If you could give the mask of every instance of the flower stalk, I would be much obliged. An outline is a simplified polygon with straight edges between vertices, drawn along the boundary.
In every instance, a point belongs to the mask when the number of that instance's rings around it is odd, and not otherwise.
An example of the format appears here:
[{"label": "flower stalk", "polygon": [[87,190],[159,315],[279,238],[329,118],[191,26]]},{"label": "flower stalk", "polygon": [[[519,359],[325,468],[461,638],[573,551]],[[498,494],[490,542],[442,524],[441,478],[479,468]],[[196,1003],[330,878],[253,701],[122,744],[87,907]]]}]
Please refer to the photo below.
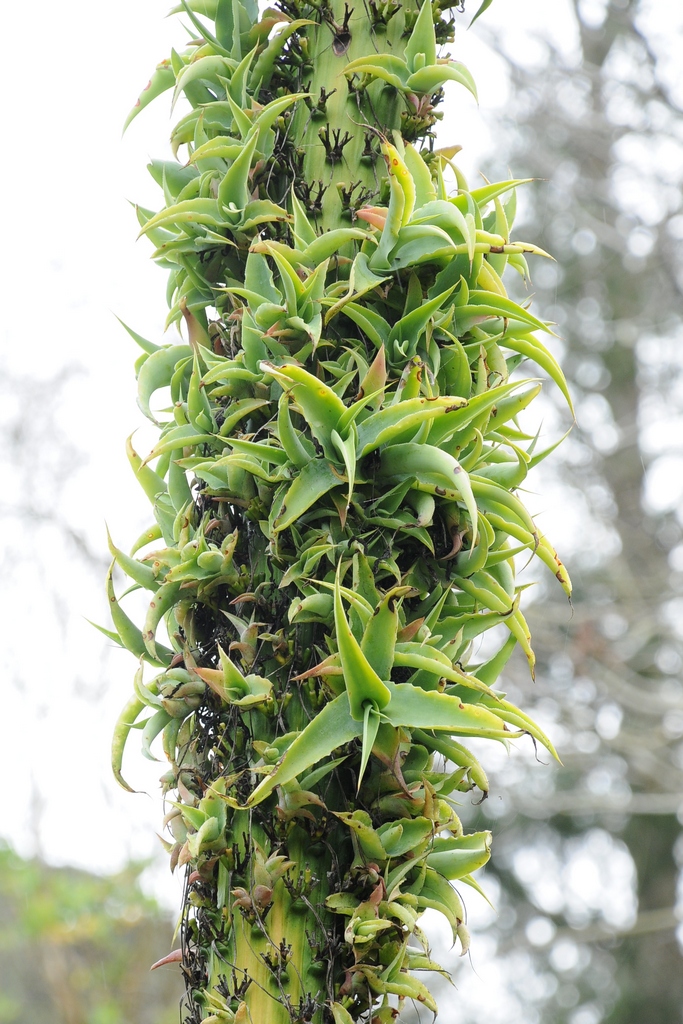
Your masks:
[{"label": "flower stalk", "polygon": [[[426,908],[443,913],[463,954],[470,945],[461,896],[452,883],[479,888],[473,873],[489,860],[490,833],[464,834],[456,808],[467,792],[488,793],[488,777],[465,741],[482,737],[507,745],[528,735],[555,754],[550,738],[498,688],[499,677],[516,646],[533,670],[534,656],[521,606],[515,556],[526,551],[539,558],[570,594],[567,571],[515,492],[545,454],[516,420],[540,388],[516,372],[524,359],[534,361],[570,401],[560,367],[536,333],[549,328],[508,296],[502,277],[507,267],[527,276],[526,256],[546,256],[532,244],[510,239],[518,180],[469,189],[460,172],[452,194],[443,179],[453,154],[433,148],[437,106],[447,81],[476,92],[467,68],[441,51],[454,26],[439,5],[382,0],[353,9],[338,0],[285,0],[260,14],[251,0],[185,0],[177,10],[191,27],[189,46],[160,65],[131,116],[164,91],[186,106],[171,135],[176,161],[153,161],[149,169],[164,194],[159,211],[137,210],[140,224],[168,278],[169,324],[180,328],[180,339],[160,347],[130,332],[143,350],[137,366],[140,410],[159,427],[159,440],[143,459],[128,441],[130,465],[152,505],[154,522],[127,554],[110,540],[113,561],[107,584],[116,641],[140,659],[133,694],[116,725],[112,767],[123,786],[122,757],[132,727],[141,729],[144,754],[160,749],[170,765],[163,779],[171,867],[187,870],[180,957],[187,984],[186,1021],[216,1024],[346,1024],[394,1020],[407,998],[437,1008],[416,970],[438,970],[418,922]],[[115,565],[151,597],[144,624],[132,622],[114,588]],[[479,664],[471,651],[478,636],[502,623],[510,637],[490,660]],[[171,396],[168,408],[155,409],[159,391]]]}]

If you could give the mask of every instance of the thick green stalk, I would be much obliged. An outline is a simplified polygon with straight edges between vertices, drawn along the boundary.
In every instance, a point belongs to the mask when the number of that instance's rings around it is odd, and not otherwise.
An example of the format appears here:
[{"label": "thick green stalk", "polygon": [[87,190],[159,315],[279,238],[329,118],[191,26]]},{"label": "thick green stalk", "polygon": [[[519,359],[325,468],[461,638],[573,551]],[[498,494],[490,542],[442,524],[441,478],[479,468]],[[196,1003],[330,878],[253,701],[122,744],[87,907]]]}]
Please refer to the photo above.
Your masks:
[{"label": "thick green stalk", "polygon": [[[334,981],[342,968],[335,955],[335,936],[339,932],[334,917],[325,909],[334,858],[329,825],[317,838],[313,829],[298,826],[295,803],[289,812],[287,796],[281,802],[280,821],[261,809],[233,811],[229,826],[231,849],[221,860],[217,878],[206,878],[195,898],[195,907],[202,910],[188,925],[193,947],[210,951],[203,967],[207,973],[206,993],[214,1000],[203,1007],[206,1013],[221,1007],[228,1016],[242,1003],[252,1022],[266,1021],[270,1024],[291,1024],[295,1021],[311,1020],[311,1024],[323,1024],[322,1009],[325,999],[333,997]],[[289,730],[302,730],[313,712],[305,692],[288,687],[286,675],[274,660],[263,667],[283,695],[281,711]],[[278,716],[256,712],[248,716],[248,734],[242,735],[247,748],[250,741],[269,746],[278,740]],[[250,551],[251,587],[269,587],[268,562],[263,558],[264,538],[254,534]],[[201,621],[192,613],[182,619],[184,632],[191,645],[200,647],[210,642]],[[199,758],[196,766],[202,777],[221,775],[218,763]],[[278,867],[269,870],[268,858],[275,853],[286,863],[287,871],[280,877]],[[299,643],[310,644],[315,636],[314,626],[299,628]],[[350,841],[341,833],[334,840],[338,850]],[[195,991],[194,998],[202,1006],[202,991]]]},{"label": "thick green stalk", "polygon": [[311,29],[308,37],[312,76],[306,86],[311,95],[311,109],[300,106],[293,124],[293,144],[304,151],[302,181],[311,186],[315,198],[323,188],[318,224],[323,231],[341,227],[351,219],[351,210],[378,200],[381,181],[386,173],[373,129],[378,129],[391,138],[391,133],[401,129],[401,115],[407,108],[397,90],[382,81],[369,82],[361,87],[359,77],[350,83],[343,71],[351,61],[373,53],[403,55],[406,42],[405,32],[406,15],[417,13],[418,5],[412,0],[402,5],[384,26],[383,22],[372,23],[362,3],[351,8],[342,0],[331,0],[325,20]]},{"label": "thick green stalk", "polygon": [[[321,1007],[333,963],[318,954],[324,951],[326,930],[335,926],[333,920],[323,906],[328,893],[327,875],[331,859],[311,850],[310,840],[300,829],[294,828],[287,837],[286,853],[297,867],[288,873],[287,885],[282,877],[276,881],[264,906],[243,906],[238,899],[232,910],[227,947],[217,946],[210,968],[208,991],[215,991],[233,967],[238,984],[250,979],[243,999],[253,1022],[266,1020],[270,1024],[291,1024],[292,1020],[309,1018],[312,1024],[322,1024]],[[245,813],[241,822],[233,822],[233,835],[243,835],[246,844],[258,841],[267,846],[266,838]],[[252,894],[258,891],[254,882],[249,888]]]}]

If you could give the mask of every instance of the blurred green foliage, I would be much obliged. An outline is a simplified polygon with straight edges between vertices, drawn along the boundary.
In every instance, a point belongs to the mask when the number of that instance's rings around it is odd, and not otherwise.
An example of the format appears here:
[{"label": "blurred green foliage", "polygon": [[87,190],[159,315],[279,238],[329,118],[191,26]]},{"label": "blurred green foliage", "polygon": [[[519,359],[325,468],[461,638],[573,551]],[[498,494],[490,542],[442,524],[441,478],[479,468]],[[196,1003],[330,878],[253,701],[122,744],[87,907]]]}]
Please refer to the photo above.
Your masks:
[{"label": "blurred green foliage", "polygon": [[161,968],[150,975],[149,966],[169,952],[173,926],[167,913],[141,891],[140,879],[145,863],[132,863],[117,875],[99,876],[75,868],[54,868],[37,859],[24,860],[5,845],[0,848],[0,1023],[10,1024],[177,1024],[182,981],[177,965]]}]

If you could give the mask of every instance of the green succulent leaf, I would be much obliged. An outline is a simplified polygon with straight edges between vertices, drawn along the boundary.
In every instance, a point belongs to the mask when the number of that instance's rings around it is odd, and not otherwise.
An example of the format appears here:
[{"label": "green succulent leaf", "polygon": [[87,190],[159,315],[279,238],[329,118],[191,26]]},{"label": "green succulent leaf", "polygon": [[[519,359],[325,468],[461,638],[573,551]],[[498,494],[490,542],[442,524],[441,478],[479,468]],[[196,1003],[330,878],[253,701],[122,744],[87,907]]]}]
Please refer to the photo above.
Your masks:
[{"label": "green succulent leaf", "polygon": [[451,881],[460,879],[481,867],[489,861],[492,837],[490,831],[471,834],[457,838],[443,839],[437,838],[434,842],[432,851],[428,855],[426,859],[427,866],[435,870],[441,876]]},{"label": "green succulent leaf", "polygon": [[334,751],[362,734],[362,721],[358,721],[351,716],[348,695],[344,693],[324,707],[290,745],[273,771],[262,780],[247,800],[246,807],[256,806],[268,797],[276,787],[284,785],[325,759]]},{"label": "green succulent leaf", "polygon": [[335,583],[334,606],[335,630],[343,676],[345,681],[352,718],[362,722],[366,716],[366,704],[370,702],[382,710],[390,699],[390,693],[386,685],[375,672],[354,635],[346,617],[343,607],[340,583],[340,571],[338,566]]},{"label": "green succulent leaf", "polygon": [[326,494],[345,483],[343,476],[325,459],[314,459],[309,461],[297,475],[283,497],[274,522],[274,531],[279,532],[286,529],[301,518],[308,510]]}]

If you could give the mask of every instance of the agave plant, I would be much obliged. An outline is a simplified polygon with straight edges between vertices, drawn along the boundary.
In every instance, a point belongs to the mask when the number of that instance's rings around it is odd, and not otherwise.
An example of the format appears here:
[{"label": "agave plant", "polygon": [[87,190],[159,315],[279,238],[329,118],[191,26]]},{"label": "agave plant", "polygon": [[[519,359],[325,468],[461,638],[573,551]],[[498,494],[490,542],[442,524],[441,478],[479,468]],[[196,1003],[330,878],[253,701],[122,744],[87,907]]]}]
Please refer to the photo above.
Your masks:
[{"label": "agave plant", "polygon": [[[169,91],[187,110],[171,133],[175,161],[152,161],[149,170],[164,194],[160,211],[137,209],[142,234],[155,245],[153,258],[168,271],[168,325],[180,328],[180,339],[161,348],[130,331],[143,350],[136,366],[140,409],[160,428],[158,443],[143,458],[128,441],[130,465],[153,507],[154,523],[126,553],[110,541],[113,560],[107,583],[116,640],[139,659],[133,694],[115,729],[112,767],[122,786],[122,756],[131,728],[141,729],[144,754],[160,743],[170,766],[163,778],[171,866],[188,872],[178,959],[187,982],[186,1021],[287,1024],[394,1020],[408,998],[436,1012],[433,996],[414,971],[437,970],[418,920],[428,907],[444,915],[463,954],[469,943],[461,895],[452,882],[479,889],[473,873],[490,857],[490,833],[464,834],[457,810],[466,793],[488,795],[487,774],[464,741],[485,738],[506,745],[528,735],[555,754],[545,733],[496,686],[512,650],[519,645],[533,674],[534,657],[514,573],[517,554],[537,556],[570,593],[568,574],[515,492],[544,455],[516,419],[542,386],[513,372],[527,359],[538,365],[570,401],[561,369],[535,332],[549,328],[508,296],[502,278],[507,267],[527,277],[527,255],[546,255],[530,243],[510,240],[518,180],[469,188],[448,151],[434,146],[435,109],[449,80],[475,93],[468,69],[439,50],[453,38],[454,20],[440,2],[372,0],[353,9],[337,0],[285,0],[260,14],[253,0],[182,0],[189,44],[159,65],[128,120],[159,95]],[[130,619],[114,589],[114,565],[152,596],[142,628]],[[481,665],[469,657],[475,639],[501,623],[510,637]],[[153,412],[152,399],[161,388],[170,407]]]}]

